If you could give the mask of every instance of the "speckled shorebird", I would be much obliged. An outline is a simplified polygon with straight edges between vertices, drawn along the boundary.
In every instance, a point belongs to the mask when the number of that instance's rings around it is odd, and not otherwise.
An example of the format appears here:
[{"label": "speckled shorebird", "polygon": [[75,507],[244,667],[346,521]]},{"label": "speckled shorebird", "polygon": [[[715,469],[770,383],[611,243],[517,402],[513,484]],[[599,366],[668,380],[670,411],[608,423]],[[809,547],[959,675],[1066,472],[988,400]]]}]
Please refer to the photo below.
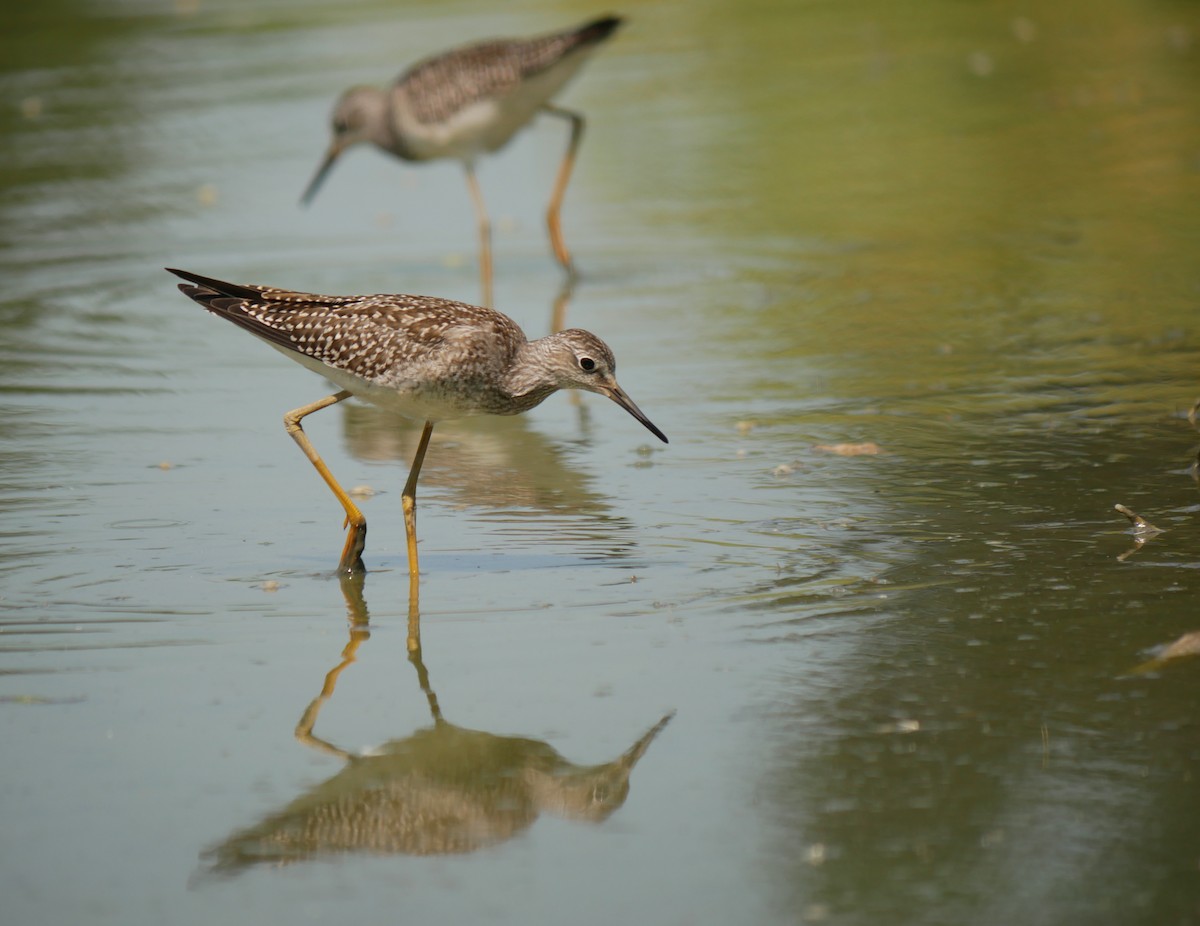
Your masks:
[{"label": "speckled shorebird", "polygon": [[512,415],[530,410],[559,389],[581,389],[609,397],[665,443],[668,438],[647,418],[616,382],[614,354],[602,340],[587,331],[571,328],[530,342],[516,323],[496,310],[433,297],[393,294],[362,296],[325,296],[255,285],[237,285],[170,268],[170,272],[195,285],[179,284],[179,290],[207,309],[256,335],[286,355],[341,387],[341,391],[285,414],[284,425],[343,506],[349,531],[338,568],[343,574],[361,570],[366,531],[365,517],[333,476],[304,433],[300,422],[306,415],[355,396],[425,423],[402,498],[411,578],[418,576],[415,524],[415,488],[435,421],[483,414]]},{"label": "speckled shorebird", "polygon": [[581,114],[552,105],[550,101],[576,73],[588,57],[622,22],[612,15],[569,30],[531,38],[484,41],[436,55],[414,65],[386,89],[361,85],[347,90],[337,102],[332,118],[333,138],[324,159],[301,198],[306,205],[312,199],[337,158],[351,145],[366,141],[403,160],[418,162],[449,157],[462,161],[478,222],[481,252],[480,265],[485,304],[492,303],[492,266],[489,219],[474,171],[478,156],[499,150],[541,111],[571,121],[570,140],[559,168],[546,217],[554,256],[569,274],[574,268],[562,235],[560,215],[562,202],[585,125]]}]

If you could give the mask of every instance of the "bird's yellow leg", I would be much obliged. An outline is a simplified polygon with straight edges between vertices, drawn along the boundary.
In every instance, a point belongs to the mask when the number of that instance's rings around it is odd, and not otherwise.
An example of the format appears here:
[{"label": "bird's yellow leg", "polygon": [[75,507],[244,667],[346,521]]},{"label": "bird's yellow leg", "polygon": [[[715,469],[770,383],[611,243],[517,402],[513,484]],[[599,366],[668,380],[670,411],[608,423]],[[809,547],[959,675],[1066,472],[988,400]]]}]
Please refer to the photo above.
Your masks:
[{"label": "bird's yellow leg", "polygon": [[490,222],[480,187],[472,164],[468,162],[465,166],[468,187],[476,213],[480,245],[480,268],[482,292],[482,304],[487,307],[493,307],[493,270]]},{"label": "bird's yellow leg", "polygon": [[343,507],[346,515],[344,526],[349,529],[337,571],[344,575],[364,570],[361,554],[365,548],[366,532],[366,519],[350,497],[342,488],[307,437],[300,423],[303,418],[312,413],[340,402],[351,396],[351,392],[344,390],[289,412],[284,417],[285,428],[316,469]]},{"label": "bird's yellow leg", "polygon": [[[567,313],[576,282],[573,273],[569,273],[555,299],[552,309],[550,328],[551,333],[558,333],[565,329]],[[583,405],[582,394],[581,390],[565,390],[567,401],[574,407],[580,409],[581,415],[585,414],[586,410]]]},{"label": "bird's yellow leg", "polygon": [[402,498],[410,576],[410,597],[414,595],[417,578],[419,574],[417,549],[415,508],[416,504],[416,488],[419,475],[428,446],[434,425],[433,421],[426,421],[420,439],[409,476],[402,493]]},{"label": "bird's yellow leg", "polygon": [[569,276],[574,276],[575,269],[561,230],[561,206],[573,168],[578,148],[583,134],[585,122],[583,116],[575,112],[548,104],[543,106],[543,111],[570,121],[571,129],[567,149],[560,164],[547,213],[547,221],[551,242],[555,257]]}]

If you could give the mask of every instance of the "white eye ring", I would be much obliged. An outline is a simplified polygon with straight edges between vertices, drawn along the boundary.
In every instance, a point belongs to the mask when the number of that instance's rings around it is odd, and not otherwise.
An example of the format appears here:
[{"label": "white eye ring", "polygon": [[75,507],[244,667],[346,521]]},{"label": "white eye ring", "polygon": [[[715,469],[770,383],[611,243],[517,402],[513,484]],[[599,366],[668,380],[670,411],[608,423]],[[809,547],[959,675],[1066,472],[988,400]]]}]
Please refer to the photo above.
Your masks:
[{"label": "white eye ring", "polygon": [[593,372],[596,368],[596,362],[591,358],[586,356],[579,358],[579,362],[580,368],[587,372]]}]

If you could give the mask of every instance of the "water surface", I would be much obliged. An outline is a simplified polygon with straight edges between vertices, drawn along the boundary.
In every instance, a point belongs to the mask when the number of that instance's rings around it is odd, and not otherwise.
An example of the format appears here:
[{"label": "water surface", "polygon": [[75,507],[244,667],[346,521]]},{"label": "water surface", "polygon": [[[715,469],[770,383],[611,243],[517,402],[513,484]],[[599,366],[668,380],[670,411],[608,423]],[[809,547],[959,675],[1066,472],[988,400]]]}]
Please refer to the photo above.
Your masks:
[{"label": "water surface", "polygon": [[[1195,123],[1200,16],[1189,4],[1069,0],[1042,11],[1011,4],[642,3],[562,98],[590,120],[563,222],[584,276],[565,294],[540,221],[564,138],[559,120],[543,120],[479,171],[496,223],[496,303],[535,336],[549,330],[555,305],[615,347],[623,385],[673,442],[664,448],[608,401],[556,397],[526,417],[439,425],[420,483],[421,600],[409,602],[399,495],[418,431],[349,402],[305,421],[310,436],[345,485],[370,485],[368,574],[359,589],[333,579],[341,512],[282,429],[281,413],[324,395],[319,379],[183,299],[162,267],[325,292],[417,292],[476,301],[472,209],[456,165],[403,166],[367,150],[349,153],[309,210],[296,204],[325,144],[328,109],[343,86],[383,81],[420,56],[471,38],[555,29],[600,12],[577,4],[150,4],[53,1],[14,13],[2,39],[0,295],[0,720],[9,762],[0,796],[6,922],[300,922],[334,917],[506,923],[1186,923],[1200,921],[1199,662],[1148,662],[1157,648],[1197,629],[1196,432],[1186,418],[1198,389],[1200,131]],[[327,819],[385,822],[416,838],[333,846],[313,836]],[[1165,530],[1139,544],[1117,502]]]}]

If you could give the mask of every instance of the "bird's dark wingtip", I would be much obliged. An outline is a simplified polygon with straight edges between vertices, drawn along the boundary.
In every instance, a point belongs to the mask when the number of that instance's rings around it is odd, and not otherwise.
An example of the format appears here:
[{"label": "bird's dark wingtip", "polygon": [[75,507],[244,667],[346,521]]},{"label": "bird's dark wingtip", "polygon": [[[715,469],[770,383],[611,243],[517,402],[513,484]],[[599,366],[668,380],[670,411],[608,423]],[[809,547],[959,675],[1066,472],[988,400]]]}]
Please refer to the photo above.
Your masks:
[{"label": "bird's dark wingtip", "polygon": [[195,284],[219,291],[216,286],[223,285],[219,281],[212,279],[187,271],[179,269],[167,267],[166,271],[180,278]]},{"label": "bird's dark wingtip", "polygon": [[[171,268],[164,268],[169,272],[202,288],[217,294],[243,300],[253,300],[259,296],[259,292],[251,288],[207,277],[187,271]],[[190,296],[194,287],[181,286],[181,291]]]},{"label": "bird's dark wingtip", "polygon": [[581,40],[587,43],[597,43],[605,40],[610,37],[615,30],[623,24],[625,20],[621,16],[609,15],[592,21],[580,28],[578,35]]}]

